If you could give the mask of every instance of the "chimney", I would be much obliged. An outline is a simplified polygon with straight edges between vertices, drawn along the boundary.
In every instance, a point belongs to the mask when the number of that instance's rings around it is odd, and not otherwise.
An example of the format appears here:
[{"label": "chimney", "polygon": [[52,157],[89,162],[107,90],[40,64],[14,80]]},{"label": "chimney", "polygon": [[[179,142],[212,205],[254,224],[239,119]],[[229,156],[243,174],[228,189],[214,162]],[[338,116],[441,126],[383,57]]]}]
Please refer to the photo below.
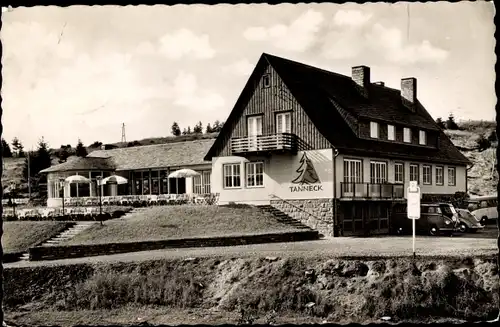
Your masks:
[{"label": "chimney", "polygon": [[413,106],[416,104],[417,98],[417,82],[416,78],[411,77],[413,78],[405,78],[401,80],[401,96],[404,104],[408,106],[413,110]]},{"label": "chimney", "polygon": [[368,97],[368,87],[370,84],[370,68],[366,66],[355,66],[357,67],[352,67],[352,80],[358,85],[360,92],[364,95],[362,96]]}]

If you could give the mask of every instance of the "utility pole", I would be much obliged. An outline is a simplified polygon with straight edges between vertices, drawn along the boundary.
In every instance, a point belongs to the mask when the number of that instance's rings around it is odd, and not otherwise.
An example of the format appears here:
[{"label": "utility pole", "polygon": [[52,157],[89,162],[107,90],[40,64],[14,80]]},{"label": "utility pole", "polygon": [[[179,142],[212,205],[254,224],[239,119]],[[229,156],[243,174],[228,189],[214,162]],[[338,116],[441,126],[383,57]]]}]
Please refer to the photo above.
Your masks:
[{"label": "utility pole", "polygon": [[28,162],[28,178],[27,176],[28,182],[29,200],[31,200],[31,174],[30,161],[31,151],[28,151],[27,164]]}]

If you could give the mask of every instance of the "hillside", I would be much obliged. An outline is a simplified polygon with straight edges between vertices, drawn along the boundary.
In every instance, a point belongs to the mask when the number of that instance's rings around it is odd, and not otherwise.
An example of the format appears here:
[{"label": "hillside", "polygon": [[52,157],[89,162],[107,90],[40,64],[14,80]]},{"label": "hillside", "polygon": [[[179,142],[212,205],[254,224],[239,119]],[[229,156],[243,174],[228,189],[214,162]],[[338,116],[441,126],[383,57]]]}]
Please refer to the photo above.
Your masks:
[{"label": "hillside", "polygon": [[[496,127],[495,122],[475,121],[458,122],[461,130],[445,130],[445,133],[449,136],[451,140],[474,164],[468,173],[469,178],[468,183],[468,190],[471,194],[478,195],[484,195],[496,193],[497,175],[492,178],[492,170],[496,155],[496,146],[481,152],[477,150],[477,139],[482,135],[488,136]],[[24,162],[24,158],[4,158],[4,171],[2,177],[2,183],[5,189],[12,181],[26,189],[27,185],[22,180],[22,167]],[[199,139],[215,138],[217,133],[209,134],[197,134],[185,135],[177,137],[172,136],[168,137],[148,138],[137,141],[128,142],[127,144],[118,142],[111,145],[119,147],[127,147],[128,143],[136,144],[136,146],[177,142]],[[89,153],[100,148],[97,147],[86,147]],[[54,156],[53,165],[58,164],[58,159]],[[70,156],[67,160],[73,160],[74,156]]]}]

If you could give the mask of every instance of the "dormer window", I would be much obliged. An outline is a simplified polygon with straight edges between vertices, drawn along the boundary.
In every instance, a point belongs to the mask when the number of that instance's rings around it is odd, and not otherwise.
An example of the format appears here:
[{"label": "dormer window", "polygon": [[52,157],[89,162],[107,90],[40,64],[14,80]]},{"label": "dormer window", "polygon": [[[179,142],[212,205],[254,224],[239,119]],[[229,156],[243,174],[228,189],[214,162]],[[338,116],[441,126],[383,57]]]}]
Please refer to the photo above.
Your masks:
[{"label": "dormer window", "polygon": [[395,139],[395,126],[393,125],[388,125],[387,128],[387,133],[388,131],[387,137],[388,135],[388,140],[394,141]]},{"label": "dormer window", "polygon": [[370,137],[373,138],[377,138],[379,137],[379,133],[378,128],[379,127],[377,122],[370,122]]},{"label": "dormer window", "polygon": [[265,88],[269,88],[271,85],[271,81],[270,76],[269,74],[265,74],[263,77],[262,84],[264,89]]},{"label": "dormer window", "polygon": [[419,144],[421,145],[425,145],[427,144],[426,133],[426,132],[421,130],[419,133]]},{"label": "dormer window", "polygon": [[406,128],[406,126],[403,131],[403,141],[406,143],[411,143],[411,132],[410,128]]}]

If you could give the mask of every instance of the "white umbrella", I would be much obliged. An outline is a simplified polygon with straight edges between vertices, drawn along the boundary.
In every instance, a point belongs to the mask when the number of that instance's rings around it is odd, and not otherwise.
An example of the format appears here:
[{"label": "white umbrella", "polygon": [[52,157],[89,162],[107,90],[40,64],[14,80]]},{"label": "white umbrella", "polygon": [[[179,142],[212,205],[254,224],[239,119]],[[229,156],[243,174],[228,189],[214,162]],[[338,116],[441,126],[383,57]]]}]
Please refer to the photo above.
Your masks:
[{"label": "white umbrella", "polygon": [[168,177],[169,178],[184,178],[198,176],[201,174],[191,169],[180,169],[169,174]]},{"label": "white umbrella", "polygon": [[87,178],[81,175],[74,175],[67,177],[65,180],[65,182],[70,183],[89,183],[91,182],[90,179]]},{"label": "white umbrella", "polygon": [[110,183],[115,184],[127,184],[128,182],[129,181],[125,178],[121,176],[116,175],[112,175],[103,179],[102,182],[104,184]]}]

